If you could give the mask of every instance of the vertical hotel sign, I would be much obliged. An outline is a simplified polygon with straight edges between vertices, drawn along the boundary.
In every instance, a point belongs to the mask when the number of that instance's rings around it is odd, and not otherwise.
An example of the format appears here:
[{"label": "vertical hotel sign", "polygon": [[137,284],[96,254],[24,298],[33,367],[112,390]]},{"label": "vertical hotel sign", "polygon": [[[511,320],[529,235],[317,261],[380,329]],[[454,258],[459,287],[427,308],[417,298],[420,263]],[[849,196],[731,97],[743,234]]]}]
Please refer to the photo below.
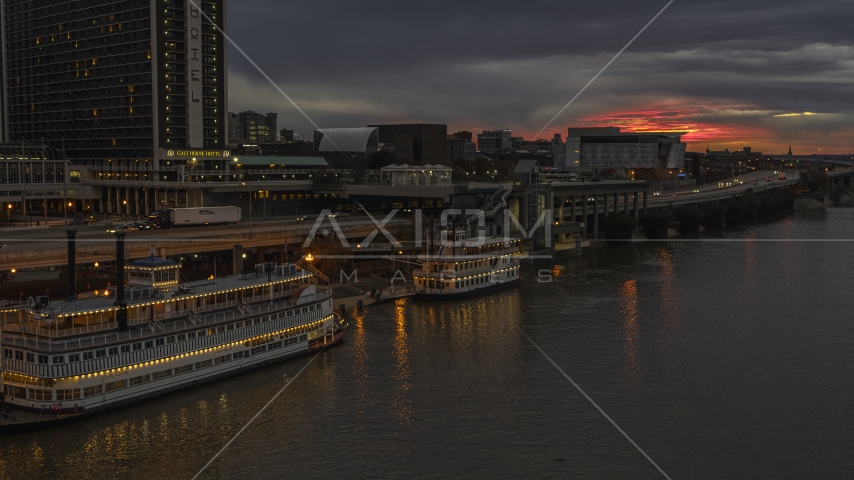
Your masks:
[{"label": "vertical hotel sign", "polygon": [[186,1],[187,7],[187,48],[188,70],[188,131],[189,143],[188,148],[204,148],[203,127],[203,83],[202,44],[202,17],[196,5]]}]

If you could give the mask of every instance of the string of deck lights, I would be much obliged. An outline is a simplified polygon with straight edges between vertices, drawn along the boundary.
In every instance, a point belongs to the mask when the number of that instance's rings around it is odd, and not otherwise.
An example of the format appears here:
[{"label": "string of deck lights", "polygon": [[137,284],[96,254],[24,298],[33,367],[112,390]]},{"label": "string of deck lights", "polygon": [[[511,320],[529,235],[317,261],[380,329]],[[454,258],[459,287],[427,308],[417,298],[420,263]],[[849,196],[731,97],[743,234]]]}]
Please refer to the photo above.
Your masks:
[{"label": "string of deck lights", "polygon": [[[123,370],[128,371],[132,369],[153,365],[178,359],[210,352],[216,353],[222,351],[227,347],[229,348],[247,342],[257,341],[259,339],[283,335],[288,332],[300,329],[307,329],[311,331],[312,327],[316,327],[334,318],[334,314],[307,324],[288,328],[265,334],[252,337],[238,341],[224,344],[214,347],[210,347],[172,356],[111,369],[108,369],[90,373],[51,379],[46,379],[13,372],[3,372],[4,381],[8,381],[30,385],[45,386],[44,382],[53,382],[54,384],[59,381],[64,380],[96,377],[102,375],[108,375],[114,372]],[[12,378],[13,376],[19,379]]]}]

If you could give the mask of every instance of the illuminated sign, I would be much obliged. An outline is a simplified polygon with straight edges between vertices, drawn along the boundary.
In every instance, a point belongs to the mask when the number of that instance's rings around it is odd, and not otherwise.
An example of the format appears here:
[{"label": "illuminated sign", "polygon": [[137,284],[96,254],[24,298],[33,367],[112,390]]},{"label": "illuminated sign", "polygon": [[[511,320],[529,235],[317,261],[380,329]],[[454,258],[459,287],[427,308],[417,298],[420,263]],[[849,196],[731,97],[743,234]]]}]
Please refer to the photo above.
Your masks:
[{"label": "illuminated sign", "polygon": [[231,152],[227,150],[170,150],[172,149],[166,151],[166,158],[206,157],[229,158]]}]

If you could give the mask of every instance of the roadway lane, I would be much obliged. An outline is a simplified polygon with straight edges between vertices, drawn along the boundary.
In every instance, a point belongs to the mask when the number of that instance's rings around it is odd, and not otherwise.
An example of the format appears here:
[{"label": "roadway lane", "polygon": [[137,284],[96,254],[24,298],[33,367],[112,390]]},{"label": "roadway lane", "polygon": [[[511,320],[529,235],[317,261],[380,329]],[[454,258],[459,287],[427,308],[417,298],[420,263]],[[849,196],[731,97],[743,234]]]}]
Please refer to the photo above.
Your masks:
[{"label": "roadway lane", "polygon": [[[130,231],[126,237],[128,258],[140,258],[148,256],[150,247],[165,248],[167,255],[230,250],[236,242],[247,248],[283,245],[286,241],[291,245],[301,244],[313,226],[316,220],[299,221],[288,220],[255,224],[250,228],[248,224],[216,227],[206,227],[145,231]],[[38,229],[41,235],[45,229],[52,231],[52,236],[28,237],[28,231],[18,231],[12,236],[4,232],[1,237],[3,246],[0,250],[0,270],[43,267],[64,265],[67,261],[66,238],[63,228]],[[93,227],[78,227],[77,246],[78,263],[89,263],[115,260],[115,238],[102,227],[97,230]],[[345,235],[357,237],[369,235],[375,228],[374,224],[364,215],[335,219]],[[409,226],[412,222],[401,214],[398,218],[386,224],[386,228]],[[321,229],[332,230],[331,223],[324,220]]]}]

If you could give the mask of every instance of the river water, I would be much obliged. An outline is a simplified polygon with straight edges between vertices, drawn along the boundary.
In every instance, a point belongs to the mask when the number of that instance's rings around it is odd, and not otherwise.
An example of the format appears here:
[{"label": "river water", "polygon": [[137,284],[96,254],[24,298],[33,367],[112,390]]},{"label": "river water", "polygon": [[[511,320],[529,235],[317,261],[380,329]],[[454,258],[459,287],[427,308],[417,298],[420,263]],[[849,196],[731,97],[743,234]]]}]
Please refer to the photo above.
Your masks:
[{"label": "river water", "polygon": [[[852,243],[807,240],[854,239],[854,209],[833,209],[826,215],[793,217],[693,241],[652,242],[606,249],[589,256],[559,262],[566,268],[550,282],[538,282],[538,266],[524,269],[523,285],[497,293],[455,302],[418,303],[403,300],[366,309],[351,320],[346,343],[323,352],[199,477],[207,479],[250,478],[255,479],[353,477],[390,478],[502,477],[507,478],[664,478],[658,471],[522,334],[528,334],[671,478],[849,478],[854,468],[854,279]],[[187,479],[196,474],[312,357],[303,358],[59,428],[0,439],[0,478]]]}]

